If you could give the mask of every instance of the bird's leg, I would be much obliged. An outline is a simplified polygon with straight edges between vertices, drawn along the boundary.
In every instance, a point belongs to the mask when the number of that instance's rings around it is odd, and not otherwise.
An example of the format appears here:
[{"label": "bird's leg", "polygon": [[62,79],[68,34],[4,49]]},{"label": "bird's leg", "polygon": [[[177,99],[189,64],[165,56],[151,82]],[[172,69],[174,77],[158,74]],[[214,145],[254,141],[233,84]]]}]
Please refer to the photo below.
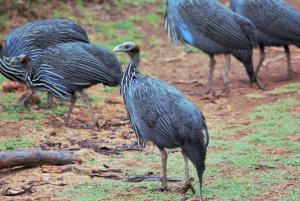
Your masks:
[{"label": "bird's leg", "polygon": [[91,118],[95,126],[99,129],[100,127],[96,118],[92,107],[88,98],[88,95],[83,91],[79,91],[80,94],[86,104],[88,110]]},{"label": "bird's leg", "polygon": [[76,101],[77,97],[76,99],[75,93],[71,95],[71,100],[69,110],[67,115],[65,119],[65,124],[68,124],[72,111],[75,105]]},{"label": "bird's leg", "polygon": [[191,183],[191,178],[189,177],[189,173],[188,158],[184,151],[182,151],[183,159],[184,157],[185,171],[185,180],[184,185],[180,188],[178,189],[178,193],[185,194],[190,188],[195,195],[195,190]]},{"label": "bird's leg", "polygon": [[55,104],[53,100],[53,95],[49,92],[48,91],[47,98],[47,107],[49,108],[53,108],[51,107],[55,106]]},{"label": "bird's leg", "polygon": [[213,76],[215,64],[216,63],[213,55],[209,55],[210,59],[210,69],[209,71],[208,80],[205,92],[203,93],[205,94],[209,94],[211,92],[211,88]]},{"label": "bird's leg", "polygon": [[162,185],[158,188],[153,189],[155,190],[164,191],[168,191],[169,189],[167,187],[167,174],[166,170],[167,166],[167,155],[166,151],[162,148],[163,149],[159,148],[160,152],[161,152],[162,164],[163,173],[162,180]]},{"label": "bird's leg", "polygon": [[229,90],[228,92],[229,78],[230,62],[231,58],[230,54],[225,54],[225,58],[226,60],[224,68],[224,84],[223,93],[228,94]]},{"label": "bird's leg", "polygon": [[293,71],[292,70],[291,59],[289,46],[284,46],[285,51],[287,60],[287,68],[288,66],[287,70],[287,74],[285,78],[286,81],[293,79],[292,78]]},{"label": "bird's leg", "polygon": [[264,45],[259,45],[260,53],[260,59],[256,68],[255,73],[258,78],[258,76],[259,72],[264,60],[265,60],[265,53],[264,49],[265,51]]},{"label": "bird's leg", "polygon": [[24,99],[20,101],[20,107],[24,108],[26,105],[26,101],[30,99],[33,95],[33,94],[36,92],[32,91],[29,93],[28,94]]}]

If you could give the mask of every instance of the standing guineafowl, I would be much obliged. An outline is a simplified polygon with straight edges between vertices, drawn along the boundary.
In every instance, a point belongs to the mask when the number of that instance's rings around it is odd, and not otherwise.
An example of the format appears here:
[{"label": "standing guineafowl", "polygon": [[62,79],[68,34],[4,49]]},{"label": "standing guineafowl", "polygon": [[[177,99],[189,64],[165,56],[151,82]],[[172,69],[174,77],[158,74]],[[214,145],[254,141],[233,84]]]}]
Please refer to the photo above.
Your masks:
[{"label": "standing guineafowl", "polygon": [[[16,28],[8,35],[3,52],[3,55],[0,55],[0,72],[6,77],[11,80],[20,82],[26,84],[26,80],[24,80],[24,69],[18,65],[11,65],[6,62],[6,57],[15,57],[19,55],[24,54],[30,56],[33,65],[34,67],[42,50],[52,45],[69,42],[80,42],[89,43],[89,40],[85,31],[81,26],[71,21],[64,19],[47,19],[34,22],[30,22]],[[24,105],[25,101],[33,95],[33,92],[26,97],[26,98],[22,100],[21,105]],[[49,104],[50,99],[48,99]]]},{"label": "standing guineafowl", "polygon": [[46,91],[56,97],[67,100],[71,97],[71,104],[65,122],[66,124],[69,120],[70,116],[76,101],[76,92],[78,92],[84,100],[86,104],[94,124],[98,127],[97,121],[91,106],[87,95],[83,91],[83,90],[99,83],[110,86],[117,86],[120,84],[123,74],[121,66],[114,54],[99,46],[78,42],[74,42],[72,43],[63,43],[51,46],[43,50],[40,54],[35,66],[33,66],[28,55],[21,55],[11,58],[7,58],[11,64],[22,64],[26,72],[25,74],[26,82],[33,91]]},{"label": "standing guineafowl", "polygon": [[236,14],[215,0],[167,0],[167,8],[165,20],[168,36],[172,38],[173,44],[178,45],[179,41],[183,41],[194,47],[198,48],[209,55],[210,59],[210,68],[207,87],[205,93],[209,93],[211,91],[211,87],[215,62],[214,55],[220,54],[224,54],[226,59],[224,74],[224,86],[223,91],[226,92],[229,82],[228,73],[230,65],[230,54],[234,55],[237,59],[243,63],[245,67],[251,83],[255,83],[260,87],[256,78],[252,62],[252,48],[256,45],[255,28],[251,21],[240,15]]},{"label": "standing guineafowl", "polygon": [[140,52],[139,47],[132,42],[127,42],[114,48],[114,52],[123,52],[128,54],[132,58],[124,73],[121,84],[121,91],[131,123],[134,129],[139,144],[142,148],[148,140],[158,147],[162,155],[163,173],[162,185],[160,190],[167,190],[166,181],[166,172],[167,154],[164,148],[172,148],[181,147],[185,163],[186,186],[189,182],[188,160],[189,158],[196,167],[200,183],[200,192],[202,198],[202,183],[203,173],[205,169],[205,158],[209,139],[208,132],[204,116],[198,108],[191,102],[179,91],[174,87],[165,82],[155,78],[145,77],[139,73],[139,62]]},{"label": "standing guineafowl", "polygon": [[258,65],[256,69],[256,75],[258,75],[261,66],[265,58],[265,54],[264,50],[265,46],[282,46],[284,47],[287,59],[287,75],[284,80],[291,80],[293,71],[292,73],[291,59],[290,54],[289,45],[295,45],[300,48],[300,12],[287,3],[283,0],[231,0],[231,6],[234,11],[246,17],[252,21],[258,29],[258,34],[257,34],[260,51],[260,59]]}]

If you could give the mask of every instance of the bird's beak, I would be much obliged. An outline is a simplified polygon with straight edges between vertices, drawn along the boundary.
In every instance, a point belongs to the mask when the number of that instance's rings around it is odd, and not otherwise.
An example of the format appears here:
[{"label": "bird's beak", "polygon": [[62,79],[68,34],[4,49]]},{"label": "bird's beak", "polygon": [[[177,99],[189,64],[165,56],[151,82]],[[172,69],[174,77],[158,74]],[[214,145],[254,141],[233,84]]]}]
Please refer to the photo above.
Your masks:
[{"label": "bird's beak", "polygon": [[116,46],[113,50],[113,52],[121,52],[121,48],[119,44],[118,46]]}]

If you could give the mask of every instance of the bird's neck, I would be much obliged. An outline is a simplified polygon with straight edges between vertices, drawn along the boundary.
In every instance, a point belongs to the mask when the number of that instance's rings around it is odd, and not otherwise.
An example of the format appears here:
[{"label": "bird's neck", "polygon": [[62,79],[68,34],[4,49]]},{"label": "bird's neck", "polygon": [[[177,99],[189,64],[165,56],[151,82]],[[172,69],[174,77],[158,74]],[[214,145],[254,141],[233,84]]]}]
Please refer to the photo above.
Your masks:
[{"label": "bird's neck", "polygon": [[135,77],[140,74],[139,73],[138,69],[139,65],[140,54],[141,53],[137,52],[133,54],[129,56],[131,56],[131,60],[126,69],[123,75],[122,81],[121,84],[121,92],[124,96],[125,95],[130,82],[132,81],[134,77]]},{"label": "bird's neck", "polygon": [[0,72],[5,76],[10,79],[14,81],[19,81],[23,80],[24,75],[26,71],[26,70],[19,65],[11,65],[10,62],[9,58],[8,58],[4,56],[2,57],[0,57]]}]

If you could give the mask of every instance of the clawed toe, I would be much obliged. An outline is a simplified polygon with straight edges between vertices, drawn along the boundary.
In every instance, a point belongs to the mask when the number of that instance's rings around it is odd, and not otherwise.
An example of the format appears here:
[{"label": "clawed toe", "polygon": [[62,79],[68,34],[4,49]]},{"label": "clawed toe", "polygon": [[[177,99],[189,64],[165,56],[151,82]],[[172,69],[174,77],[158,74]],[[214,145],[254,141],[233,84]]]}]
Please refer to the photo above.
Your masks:
[{"label": "clawed toe", "polygon": [[191,190],[195,195],[195,190],[192,184],[191,180],[187,180],[183,185],[183,186],[177,189],[177,192],[181,194],[186,194],[190,188]]}]

